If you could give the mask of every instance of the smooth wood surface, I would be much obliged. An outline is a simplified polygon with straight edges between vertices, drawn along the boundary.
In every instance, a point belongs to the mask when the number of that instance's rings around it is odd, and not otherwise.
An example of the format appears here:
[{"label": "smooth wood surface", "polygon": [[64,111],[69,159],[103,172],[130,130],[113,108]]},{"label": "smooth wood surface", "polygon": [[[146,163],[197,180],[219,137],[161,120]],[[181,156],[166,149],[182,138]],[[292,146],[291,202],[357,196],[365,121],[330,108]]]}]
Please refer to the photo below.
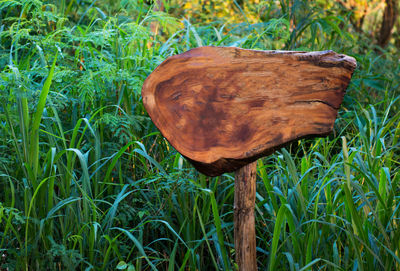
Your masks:
[{"label": "smooth wood surface", "polygon": [[331,51],[315,52],[273,51],[262,51],[248,50],[230,47],[201,47],[167,58],[146,80],[142,89],[143,103],[151,118],[166,139],[201,172],[210,176],[216,176],[226,172],[231,172],[272,152],[287,143],[308,136],[320,136],[329,134],[332,130],[337,113],[356,65],[354,58]]},{"label": "smooth wood surface", "polygon": [[236,262],[239,268],[239,271],[257,271],[256,250],[255,218],[254,215],[256,191],[256,184],[257,162],[253,162],[236,171],[235,176],[234,216],[234,234],[235,244]]}]

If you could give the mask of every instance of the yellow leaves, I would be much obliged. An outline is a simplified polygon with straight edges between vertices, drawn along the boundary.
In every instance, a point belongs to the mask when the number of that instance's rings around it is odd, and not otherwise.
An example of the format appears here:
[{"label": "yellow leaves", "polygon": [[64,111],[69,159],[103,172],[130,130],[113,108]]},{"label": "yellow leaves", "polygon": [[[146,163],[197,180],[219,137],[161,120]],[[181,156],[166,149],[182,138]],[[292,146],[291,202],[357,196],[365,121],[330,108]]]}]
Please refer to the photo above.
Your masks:
[{"label": "yellow leaves", "polygon": [[218,19],[223,21],[228,24],[245,22],[246,21],[250,23],[255,23],[259,21],[259,15],[257,11],[259,7],[261,0],[245,1],[239,7],[234,0],[212,0],[214,1],[206,0],[187,0],[182,2],[184,13],[186,18],[201,18],[203,22],[212,22]]},{"label": "yellow leaves", "polygon": [[190,2],[186,2],[183,7],[184,10],[191,9],[192,9],[192,3]]}]

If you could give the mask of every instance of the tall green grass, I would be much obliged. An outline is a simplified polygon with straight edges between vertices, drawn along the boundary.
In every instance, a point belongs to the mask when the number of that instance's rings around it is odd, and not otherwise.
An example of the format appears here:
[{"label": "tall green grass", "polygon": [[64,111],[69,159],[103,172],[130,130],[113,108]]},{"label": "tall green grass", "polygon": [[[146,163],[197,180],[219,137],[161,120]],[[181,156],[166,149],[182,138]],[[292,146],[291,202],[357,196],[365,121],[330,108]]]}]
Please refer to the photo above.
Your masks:
[{"label": "tall green grass", "polygon": [[[232,174],[209,178],[199,174],[168,144],[149,119],[141,102],[140,92],[143,81],[152,70],[168,56],[202,45],[235,46],[256,49],[334,50],[354,56],[359,63],[339,114],[333,134],[326,138],[299,141],[258,162],[256,211],[257,259],[260,270],[396,270],[400,268],[400,180],[399,171],[400,151],[399,92],[400,73],[398,49],[391,47],[379,55],[368,38],[356,33],[346,21],[346,11],[340,10],[333,3],[321,4],[302,1],[267,3],[258,23],[250,24],[243,10],[236,9],[243,23],[224,25],[219,18],[209,18],[212,23],[202,24],[197,17],[176,18],[181,6],[179,1],[166,1],[166,9],[170,14],[154,11],[146,1],[76,1],[0,0],[0,233],[0,269],[23,270],[234,270],[233,209],[234,182]],[[149,27],[152,20],[160,23],[160,34],[151,33]]]}]

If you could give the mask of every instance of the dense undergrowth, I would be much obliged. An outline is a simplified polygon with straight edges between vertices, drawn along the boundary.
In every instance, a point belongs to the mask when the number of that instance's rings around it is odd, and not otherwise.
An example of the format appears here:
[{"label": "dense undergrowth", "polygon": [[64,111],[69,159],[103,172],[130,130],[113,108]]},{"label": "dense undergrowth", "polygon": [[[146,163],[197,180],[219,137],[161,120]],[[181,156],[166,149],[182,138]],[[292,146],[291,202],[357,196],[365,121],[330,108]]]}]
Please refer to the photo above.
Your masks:
[{"label": "dense undergrowth", "polygon": [[[165,140],[152,123],[142,105],[140,93],[143,81],[152,70],[167,57],[203,45],[235,46],[256,49],[323,50],[330,49],[356,57],[358,65],[339,113],[333,134],[326,138],[300,141],[260,161],[258,165],[256,211],[257,259],[260,270],[400,270],[400,264],[400,112],[400,54],[393,41],[385,48],[377,47],[370,33],[356,30],[350,22],[352,14],[334,1],[322,4],[318,1],[256,1],[254,5],[218,1],[220,6],[200,5],[198,1],[164,1],[165,12],[158,11],[144,1],[84,1],[0,0],[0,270],[234,270],[233,223],[233,174],[225,174],[214,179],[199,174]],[[159,29],[154,33],[149,30],[153,25]],[[226,3],[233,8],[227,11]]]}]

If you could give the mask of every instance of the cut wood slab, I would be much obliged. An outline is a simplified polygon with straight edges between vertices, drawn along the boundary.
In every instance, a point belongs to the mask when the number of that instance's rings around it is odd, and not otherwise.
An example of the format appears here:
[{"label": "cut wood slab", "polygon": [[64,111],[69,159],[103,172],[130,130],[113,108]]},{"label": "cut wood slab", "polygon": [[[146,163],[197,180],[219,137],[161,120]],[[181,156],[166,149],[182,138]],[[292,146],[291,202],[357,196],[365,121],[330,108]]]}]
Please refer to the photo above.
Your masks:
[{"label": "cut wood slab", "polygon": [[201,172],[210,176],[216,176],[226,172],[231,172],[272,152],[287,143],[309,136],[322,136],[331,133],[342,100],[356,65],[354,58],[331,51],[311,52],[283,51],[262,51],[248,50],[230,47],[199,47],[167,59],[154,70],[145,81],[142,89],[143,103],[150,117],[166,139]]}]

